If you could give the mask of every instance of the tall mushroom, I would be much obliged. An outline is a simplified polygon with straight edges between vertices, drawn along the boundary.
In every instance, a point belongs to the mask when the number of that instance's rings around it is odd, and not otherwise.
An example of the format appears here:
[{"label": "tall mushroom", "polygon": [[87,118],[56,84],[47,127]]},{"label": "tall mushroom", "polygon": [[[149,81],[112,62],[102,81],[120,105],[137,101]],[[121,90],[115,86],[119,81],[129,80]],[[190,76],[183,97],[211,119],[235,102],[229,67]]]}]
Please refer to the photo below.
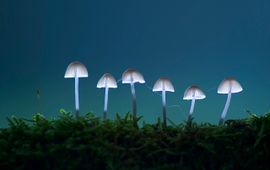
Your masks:
[{"label": "tall mushroom", "polygon": [[97,88],[105,88],[105,92],[104,105],[104,112],[103,117],[105,121],[107,117],[108,98],[109,88],[117,88],[117,83],[115,79],[111,74],[107,73],[105,73],[100,79],[97,84]]},{"label": "tall mushroom", "polygon": [[86,66],[81,63],[77,61],[70,63],[67,68],[65,73],[64,78],[75,78],[75,99],[76,117],[80,116],[79,115],[79,78],[84,78],[88,77],[88,72]]},{"label": "tall mushroom", "polygon": [[189,87],[185,90],[183,98],[183,100],[192,100],[188,118],[188,122],[192,121],[191,120],[195,105],[195,100],[205,99],[204,98],[206,97],[204,93],[198,86],[193,85]]},{"label": "tall mushroom", "polygon": [[136,122],[137,116],[136,100],[135,87],[135,83],[141,83],[139,84],[145,83],[145,81],[143,75],[136,70],[131,68],[127,69],[122,75],[122,84],[130,84],[131,88],[132,99],[133,111],[133,116],[134,122]]},{"label": "tall mushroom", "polygon": [[174,92],[175,91],[173,86],[170,80],[166,78],[162,77],[159,79],[158,79],[154,85],[153,90],[153,92],[161,91],[162,93],[162,100],[163,116],[163,126],[165,127],[167,126],[166,109],[166,91],[170,92]]},{"label": "tall mushroom", "polygon": [[220,122],[219,120],[219,125],[222,125],[224,122],[225,117],[228,110],[230,104],[231,96],[234,93],[238,93],[242,91],[243,89],[239,82],[233,78],[231,77],[224,79],[220,84],[217,91],[218,94],[227,94],[227,100],[225,106],[221,115]]}]

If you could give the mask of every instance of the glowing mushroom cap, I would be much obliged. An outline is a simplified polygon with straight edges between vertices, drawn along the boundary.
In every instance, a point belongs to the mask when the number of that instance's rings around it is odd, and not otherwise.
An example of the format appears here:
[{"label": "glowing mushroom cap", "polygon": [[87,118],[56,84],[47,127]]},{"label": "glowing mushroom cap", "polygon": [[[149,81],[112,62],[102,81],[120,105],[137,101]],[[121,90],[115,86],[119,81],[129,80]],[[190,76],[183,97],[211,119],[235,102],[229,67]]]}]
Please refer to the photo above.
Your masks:
[{"label": "glowing mushroom cap", "polygon": [[204,93],[198,86],[193,85],[189,87],[185,90],[183,100],[187,100],[198,99],[202,99],[206,98],[206,95]]},{"label": "glowing mushroom cap", "polygon": [[173,92],[175,91],[173,86],[170,80],[166,78],[162,77],[161,78],[157,80],[153,88],[153,92],[158,91],[164,91],[162,90],[166,91]]},{"label": "glowing mushroom cap", "polygon": [[76,76],[81,78],[88,77],[88,72],[86,66],[81,63],[77,61],[70,63],[67,68],[65,74],[64,78],[72,78],[76,77]]},{"label": "glowing mushroom cap", "polygon": [[145,81],[143,75],[136,70],[134,69],[129,68],[129,69],[126,70],[122,75],[122,82],[123,84],[138,83],[136,82],[141,83],[145,83]]},{"label": "glowing mushroom cap", "polygon": [[224,79],[220,84],[218,88],[218,89],[217,93],[220,94],[228,94],[229,92],[234,93],[238,93],[242,91],[243,89],[239,82],[233,78],[231,77]]},{"label": "glowing mushroom cap", "polygon": [[117,83],[115,79],[111,74],[107,73],[105,73],[100,79],[97,84],[97,88],[107,88],[105,87],[112,88],[117,88]]}]

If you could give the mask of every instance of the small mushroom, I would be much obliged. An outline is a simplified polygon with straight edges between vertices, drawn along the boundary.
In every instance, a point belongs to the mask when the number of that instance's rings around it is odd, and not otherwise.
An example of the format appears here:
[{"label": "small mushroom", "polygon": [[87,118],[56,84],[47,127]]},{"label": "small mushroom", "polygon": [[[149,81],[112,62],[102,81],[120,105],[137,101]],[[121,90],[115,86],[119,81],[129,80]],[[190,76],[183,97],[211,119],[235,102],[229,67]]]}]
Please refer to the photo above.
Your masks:
[{"label": "small mushroom", "polygon": [[145,83],[145,81],[143,75],[136,70],[131,68],[127,69],[122,75],[122,84],[130,84],[131,88],[132,99],[133,111],[133,118],[134,122],[136,122],[137,116],[136,100],[135,87],[135,83],[139,83],[141,84]]},{"label": "small mushroom", "polygon": [[170,92],[174,92],[175,91],[173,86],[170,80],[166,78],[162,77],[159,79],[158,79],[154,85],[153,90],[151,91],[155,92],[160,91],[162,92],[162,100],[163,116],[163,126],[165,127],[167,126],[166,109],[166,91]]},{"label": "small mushroom", "polygon": [[115,79],[111,74],[107,73],[105,73],[100,79],[97,84],[97,88],[105,88],[105,92],[104,105],[104,116],[103,114],[104,120],[106,120],[107,116],[108,99],[109,88],[117,88],[117,83]]},{"label": "small mushroom", "polygon": [[196,100],[204,99],[206,97],[204,93],[198,86],[193,85],[189,87],[185,90],[183,98],[183,100],[192,100],[190,109],[188,118],[188,122],[192,121],[191,120],[195,105],[195,100]]},{"label": "small mushroom", "polygon": [[76,117],[80,116],[79,115],[79,78],[84,78],[88,77],[88,72],[86,66],[81,63],[77,61],[70,63],[67,68],[65,73],[64,78],[75,78],[75,99]]},{"label": "small mushroom", "polygon": [[228,110],[230,104],[231,96],[234,93],[238,93],[242,91],[243,89],[239,82],[233,78],[231,77],[224,79],[220,84],[217,91],[218,94],[227,94],[227,100],[225,106],[221,115],[220,122],[219,120],[219,125],[222,125],[224,122],[225,117]]}]

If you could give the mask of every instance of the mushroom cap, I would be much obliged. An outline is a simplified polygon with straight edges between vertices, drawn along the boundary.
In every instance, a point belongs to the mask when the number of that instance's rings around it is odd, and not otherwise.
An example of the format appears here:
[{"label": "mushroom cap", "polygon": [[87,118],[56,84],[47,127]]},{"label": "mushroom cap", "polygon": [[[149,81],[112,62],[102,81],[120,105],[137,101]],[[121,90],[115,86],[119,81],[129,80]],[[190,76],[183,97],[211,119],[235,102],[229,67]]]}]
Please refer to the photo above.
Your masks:
[{"label": "mushroom cap", "polygon": [[231,77],[224,79],[220,84],[217,91],[218,94],[228,94],[231,90],[231,93],[238,93],[242,91],[243,89],[239,82],[233,78]]},{"label": "mushroom cap", "polygon": [[185,90],[183,98],[183,100],[192,100],[193,98],[199,100],[197,99],[202,99],[206,98],[206,96],[202,90],[197,86],[195,85],[193,85],[189,87]]},{"label": "mushroom cap", "polygon": [[88,72],[86,66],[81,63],[77,61],[70,63],[67,68],[65,73],[64,78],[72,78],[76,77],[76,76],[81,78],[88,77]]},{"label": "mushroom cap", "polygon": [[158,79],[154,85],[152,92],[153,90],[153,92],[158,91],[162,91],[164,90],[169,92],[173,92],[175,91],[173,86],[170,80],[166,78],[162,77],[159,79]]},{"label": "mushroom cap", "polygon": [[97,88],[107,88],[105,87],[112,88],[117,88],[117,83],[115,79],[111,74],[107,73],[105,73],[99,80],[97,84]]},{"label": "mushroom cap", "polygon": [[138,83],[136,82],[141,83],[145,83],[145,81],[143,75],[136,70],[131,68],[127,69],[122,75],[122,82],[123,84]]}]

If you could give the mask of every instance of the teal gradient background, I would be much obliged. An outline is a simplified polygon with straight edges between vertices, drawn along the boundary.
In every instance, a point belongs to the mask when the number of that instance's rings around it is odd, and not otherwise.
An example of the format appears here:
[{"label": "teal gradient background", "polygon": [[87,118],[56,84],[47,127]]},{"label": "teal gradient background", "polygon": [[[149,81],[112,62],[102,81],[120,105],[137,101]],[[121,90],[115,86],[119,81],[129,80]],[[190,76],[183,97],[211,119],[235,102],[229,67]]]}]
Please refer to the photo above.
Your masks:
[{"label": "teal gradient background", "polygon": [[[225,77],[234,76],[242,84],[244,91],[233,96],[227,119],[244,118],[248,116],[245,110],[249,110],[260,115],[268,111],[270,107],[270,66],[270,0],[227,0],[221,1],[207,0],[203,1],[197,0],[185,1],[173,0],[169,1],[155,0],[144,0],[132,1],[128,0],[116,1],[103,0],[95,1],[84,0],[76,1],[69,0],[47,1],[28,0],[24,1],[14,0],[0,0],[0,61],[1,65],[0,98],[0,125],[4,127],[7,123],[5,118],[12,115],[29,118],[35,113],[40,112],[50,118],[56,117],[62,107],[68,111],[74,111],[74,79],[64,79],[65,69],[70,62],[77,60],[85,64],[89,72],[89,78],[80,80],[80,91],[81,113],[94,112],[97,116],[102,116],[104,91],[96,88],[96,84],[103,73],[109,72],[119,80],[123,71],[130,67],[135,68],[144,75],[147,85],[136,84],[138,107],[138,113],[143,116],[144,121],[152,123],[161,115],[161,97],[150,90],[147,86],[151,87],[160,76],[168,77],[174,85],[176,92],[167,94],[168,106],[179,105],[179,107],[168,107],[168,118],[177,123],[183,122],[187,118],[190,102],[182,100],[184,91],[189,85],[196,84],[206,93],[207,98],[196,103],[194,116],[196,122],[206,122],[217,123],[225,103],[226,96],[216,94],[217,86]],[[119,84],[119,88],[110,90],[109,97],[109,117],[113,118],[116,111],[122,115],[131,110],[131,97],[129,85]],[[36,89],[40,89],[40,100],[37,99]]]}]

